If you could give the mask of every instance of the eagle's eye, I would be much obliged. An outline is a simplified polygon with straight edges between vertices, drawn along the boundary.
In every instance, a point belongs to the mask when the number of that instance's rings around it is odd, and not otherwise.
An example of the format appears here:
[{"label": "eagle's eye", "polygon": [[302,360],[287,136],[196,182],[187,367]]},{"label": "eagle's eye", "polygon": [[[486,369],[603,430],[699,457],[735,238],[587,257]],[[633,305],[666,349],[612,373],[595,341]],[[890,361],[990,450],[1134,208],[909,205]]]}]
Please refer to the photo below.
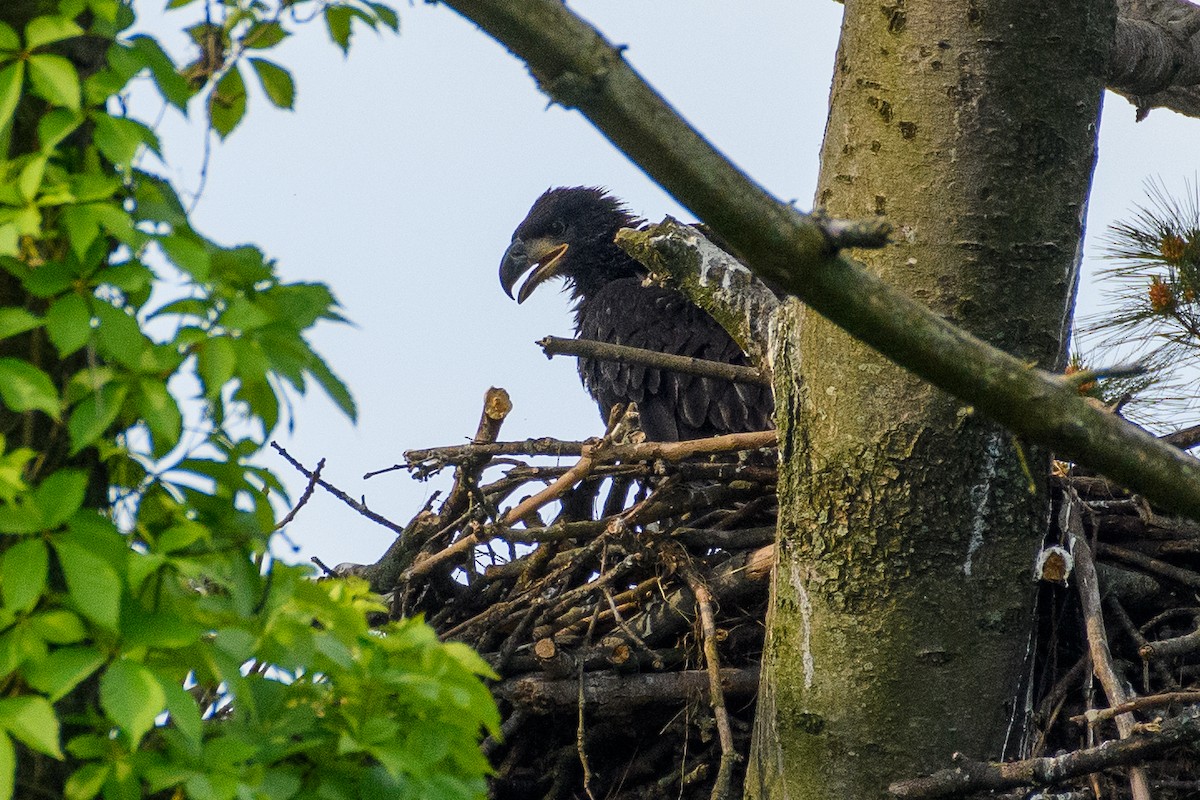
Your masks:
[{"label": "eagle's eye", "polygon": [[558,237],[563,235],[566,231],[566,224],[560,219],[555,219],[550,222],[547,228],[547,232],[552,236]]}]

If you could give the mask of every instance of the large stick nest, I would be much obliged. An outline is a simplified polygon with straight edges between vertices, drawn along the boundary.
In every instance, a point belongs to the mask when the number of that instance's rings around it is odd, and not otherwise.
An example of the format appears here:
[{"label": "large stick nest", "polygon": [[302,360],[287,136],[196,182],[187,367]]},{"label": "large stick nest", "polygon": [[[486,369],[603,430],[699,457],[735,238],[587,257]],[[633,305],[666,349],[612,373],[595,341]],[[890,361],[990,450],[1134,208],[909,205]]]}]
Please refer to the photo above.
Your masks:
[{"label": "large stick nest", "polygon": [[[406,452],[407,467],[419,480],[452,468],[454,485],[438,506],[435,499],[405,526],[378,519],[401,534],[376,565],[342,565],[333,571],[361,575],[390,599],[393,616],[422,613],[442,637],[467,643],[483,653],[499,677],[492,686],[503,713],[503,738],[483,743],[495,767],[490,793],[497,798],[698,798],[739,796],[749,747],[774,545],[776,460],[773,431],[670,444],[640,442],[634,413],[615,418],[604,438],[581,443],[549,439],[496,443],[500,426],[510,407],[506,392],[492,389],[473,444]],[[1099,478],[1075,475],[1065,467],[1053,478],[1057,505],[1041,560],[1038,642],[1024,695],[1013,702],[1025,711],[1022,762],[1001,765],[962,761],[952,770],[891,787],[898,797],[934,797],[1047,786],[1097,796],[1134,796],[1183,797],[1200,793],[1200,770],[1188,756],[1200,738],[1200,599],[1200,525],[1160,516],[1150,506]],[[1124,748],[1093,758],[1097,744],[1118,738]],[[306,474],[365,513],[369,511],[311,473]],[[1102,710],[1120,702],[1132,710],[1121,716]],[[1199,438],[1193,429],[1176,442],[1189,447]]]}]

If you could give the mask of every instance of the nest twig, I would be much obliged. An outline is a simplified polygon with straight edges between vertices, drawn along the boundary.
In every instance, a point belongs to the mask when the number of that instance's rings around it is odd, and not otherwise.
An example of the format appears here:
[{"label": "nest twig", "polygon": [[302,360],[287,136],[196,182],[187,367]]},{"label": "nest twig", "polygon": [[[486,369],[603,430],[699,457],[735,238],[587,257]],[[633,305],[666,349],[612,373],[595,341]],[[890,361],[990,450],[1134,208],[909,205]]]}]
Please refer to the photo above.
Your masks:
[{"label": "nest twig", "polygon": [[[336,569],[365,577],[390,600],[393,615],[422,613],[441,636],[468,643],[481,652],[501,677],[493,687],[504,717],[503,738],[484,743],[495,768],[492,797],[716,798],[739,795],[750,738],[770,571],[775,559],[775,456],[773,432],[727,436],[697,442],[649,443],[626,418],[615,418],[605,438],[585,442],[497,440],[508,407],[491,394],[472,444],[408,452],[406,466],[420,480],[452,468],[454,484],[440,505],[433,501],[406,525],[389,524],[402,533],[377,564]],[[1200,785],[1200,766],[1178,754],[1197,747],[1200,700],[1200,528],[1165,516],[1101,478],[1060,471],[1045,564],[1039,609],[1040,629],[1021,761],[992,764],[965,759],[948,771],[895,783],[892,794],[908,798],[962,796],[983,791],[1051,787],[1060,794],[1100,791],[1107,796],[1181,798]],[[1108,702],[1097,706],[1091,675],[1102,675]],[[545,463],[546,457],[574,459],[570,464]]]}]

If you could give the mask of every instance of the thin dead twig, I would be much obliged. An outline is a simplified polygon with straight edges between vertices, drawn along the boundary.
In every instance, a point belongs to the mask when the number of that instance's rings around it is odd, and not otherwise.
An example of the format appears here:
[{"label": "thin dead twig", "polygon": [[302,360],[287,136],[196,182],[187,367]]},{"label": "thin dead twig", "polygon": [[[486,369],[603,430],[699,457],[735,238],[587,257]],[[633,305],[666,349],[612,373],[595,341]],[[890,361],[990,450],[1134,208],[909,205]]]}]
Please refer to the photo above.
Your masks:
[{"label": "thin dead twig", "polygon": [[554,457],[577,456],[581,454],[583,446],[589,442],[581,441],[567,441],[546,437],[517,441],[459,445],[433,448],[408,450],[404,453],[405,463],[371,473],[367,476],[398,469],[407,469],[413,472],[418,479],[423,479],[451,464],[461,463],[479,457],[512,456],[543,456]]},{"label": "thin dead twig", "polygon": [[323,456],[318,462],[316,467],[309,477],[304,491],[294,507],[276,524],[274,530],[279,531],[292,521],[300,510],[309,500],[312,496],[326,462],[326,460]]},{"label": "thin dead twig", "polygon": [[[405,533],[403,527],[369,509],[364,502],[357,501],[341,490],[317,476],[316,483],[363,516],[399,534]],[[284,448],[273,440],[270,445],[294,468],[307,478],[312,479],[315,473],[307,469]]]},{"label": "thin dead twig", "polygon": [[720,678],[720,665],[717,647],[717,631],[714,619],[713,596],[704,580],[684,554],[681,571],[695,598],[701,624],[702,644],[709,681],[709,702],[714,714],[722,753],[711,796],[711,800],[724,800],[729,796],[732,783],[732,768],[739,757],[733,743],[733,737]]},{"label": "thin dead twig", "polygon": [[1188,450],[1200,444],[1200,425],[1194,425],[1187,428],[1181,429],[1165,435],[1159,438],[1164,442],[1184,450]]},{"label": "thin dead twig", "polygon": [[1180,567],[1126,548],[1104,543],[1097,543],[1097,551],[1099,555],[1110,557],[1175,581],[1190,588],[1200,590],[1200,573]]},{"label": "thin dead twig", "polygon": [[1190,703],[1195,704],[1200,702],[1200,689],[1189,691],[1170,692],[1138,697],[1122,704],[1108,709],[1090,709],[1084,714],[1072,716],[1070,721],[1082,724],[1095,725],[1113,718],[1121,714],[1134,711],[1158,708],[1171,705]]},{"label": "thin dead twig", "polygon": [[1114,767],[1143,763],[1181,745],[1200,741],[1200,708],[1193,707],[1174,717],[1165,720],[1156,732],[1141,732],[1127,739],[1106,742],[1098,746],[1074,751],[1062,755],[1011,762],[977,762],[963,759],[959,765],[927,776],[892,783],[888,790],[893,796],[907,800],[929,800],[1025,786],[1053,786],[1073,778],[1091,774]]},{"label": "thin dead twig", "polygon": [[585,339],[570,339],[552,336],[547,336],[537,342],[548,358],[558,355],[589,358],[645,366],[658,369],[741,383],[770,385],[770,379],[756,368],[661,352]]},{"label": "thin dead twig", "polygon": [[[1094,674],[1099,679],[1111,707],[1123,705],[1132,699],[1113,666],[1102,613],[1100,589],[1090,545],[1084,531],[1081,513],[1082,502],[1073,489],[1064,490],[1060,527],[1069,535],[1075,560],[1075,572]],[[1145,770],[1139,766],[1130,766],[1129,779],[1134,800],[1150,800],[1151,794]],[[1128,739],[1133,732],[1136,721],[1131,713],[1125,712],[1114,717],[1121,739]]]}]

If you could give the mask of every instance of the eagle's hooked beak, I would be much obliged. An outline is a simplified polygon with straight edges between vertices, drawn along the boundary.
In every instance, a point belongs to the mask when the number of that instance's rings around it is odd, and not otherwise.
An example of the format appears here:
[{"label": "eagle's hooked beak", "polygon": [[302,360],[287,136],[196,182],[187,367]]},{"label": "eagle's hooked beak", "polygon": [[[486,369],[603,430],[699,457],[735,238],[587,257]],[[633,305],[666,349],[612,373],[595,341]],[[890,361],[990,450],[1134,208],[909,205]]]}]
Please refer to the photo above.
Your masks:
[{"label": "eagle's hooked beak", "polygon": [[537,286],[558,274],[569,244],[543,238],[535,239],[528,242],[516,237],[512,242],[504,254],[499,271],[500,282],[509,298],[513,297],[512,290],[518,280],[532,267],[536,267],[521,287],[515,299],[522,304]]}]

